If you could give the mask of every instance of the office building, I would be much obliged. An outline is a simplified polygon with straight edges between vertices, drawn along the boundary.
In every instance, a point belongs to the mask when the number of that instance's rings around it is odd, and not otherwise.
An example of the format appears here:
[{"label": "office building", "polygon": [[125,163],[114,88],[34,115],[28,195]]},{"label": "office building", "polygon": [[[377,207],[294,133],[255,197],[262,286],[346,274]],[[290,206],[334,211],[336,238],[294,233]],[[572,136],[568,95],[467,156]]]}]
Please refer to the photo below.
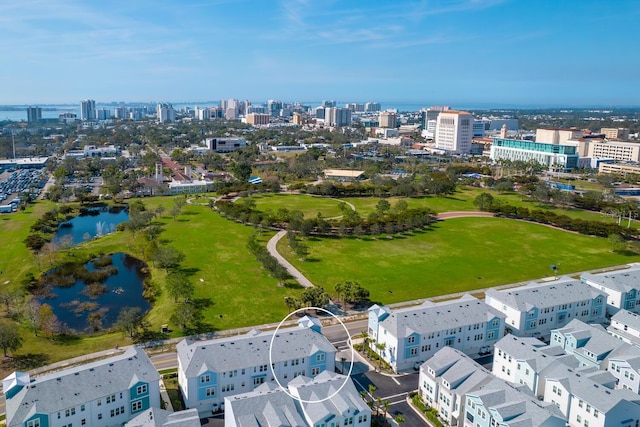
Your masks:
[{"label": "office building", "polygon": [[90,99],[86,99],[80,102],[80,120],[85,121],[96,120],[96,112],[95,101]]},{"label": "office building", "polygon": [[128,108],[124,106],[119,106],[121,107],[116,107],[114,110],[114,118],[119,119],[124,119],[129,118],[128,116],[129,112]]},{"label": "office building", "polygon": [[578,167],[578,161],[579,157],[576,151],[576,146],[568,144],[554,144],[502,138],[494,138],[490,151],[490,159],[496,162],[501,160],[520,161],[527,162],[533,160],[552,170],[563,171],[569,171]]},{"label": "office building", "polygon": [[36,106],[36,107],[29,106],[27,109],[27,121],[30,123],[37,122],[41,120],[42,120],[42,111],[41,107]]},{"label": "office building", "polygon": [[438,116],[441,112],[450,110],[450,106],[433,106],[422,111],[422,118],[423,136],[427,139],[435,139],[436,133],[437,120]]},{"label": "office building", "polygon": [[397,128],[397,117],[396,113],[392,112],[384,111],[379,114],[379,127],[384,128]]},{"label": "office building", "polygon": [[284,108],[284,104],[282,101],[278,100],[271,99],[267,101],[267,112],[273,117],[279,117],[282,109]]},{"label": "office building", "polygon": [[560,145],[566,145],[568,140],[581,138],[583,136],[583,132],[581,130],[573,129],[562,129],[552,128],[548,129],[542,128],[537,128],[536,133],[535,142],[542,143]]},{"label": "office building", "polygon": [[514,335],[524,337],[537,337],[548,338],[552,330],[564,326],[573,319],[579,319],[586,322],[603,323],[605,318],[606,304],[606,294],[587,285],[578,280],[570,279],[549,283],[532,283],[526,286],[501,290],[490,288],[485,294],[485,303],[506,315],[506,326]]},{"label": "office building", "polygon": [[294,125],[301,126],[303,122],[302,116],[303,115],[297,112],[294,112],[292,116],[292,122]]},{"label": "office building", "polygon": [[435,140],[436,148],[455,154],[469,154],[471,151],[471,145],[473,133],[473,116],[468,112],[448,110],[439,113],[437,119]]},{"label": "office building", "polygon": [[177,344],[178,362],[178,380],[186,408],[197,408],[201,415],[207,416],[224,408],[225,398],[238,394],[252,391],[264,382],[276,385],[275,378],[283,386],[298,376],[313,378],[325,370],[334,372],[336,348],[320,333],[319,321],[305,317],[298,322],[299,327],[280,329],[274,337],[274,331],[264,332],[253,330],[245,335],[202,341],[186,339]]},{"label": "office building", "polygon": [[246,120],[247,124],[254,125],[268,125],[270,122],[270,118],[271,118],[270,114],[260,113],[250,113],[246,115]]},{"label": "office building", "polygon": [[380,111],[381,107],[379,103],[375,102],[367,102],[365,105],[365,112],[376,112]]},{"label": "office building", "polygon": [[627,128],[601,128],[600,134],[604,134],[604,138],[611,140],[621,140],[625,141],[629,139],[630,135],[630,130]]},{"label": "office building", "polygon": [[226,137],[224,138],[205,138],[203,142],[208,148],[210,150],[217,153],[227,153],[235,151],[240,149],[246,146],[246,141],[244,138],[232,137]]},{"label": "office building", "polygon": [[379,354],[396,372],[416,369],[443,347],[450,346],[459,350],[466,354],[477,354],[483,352],[490,352],[495,342],[502,338],[505,329],[504,314],[470,295],[465,295],[460,299],[435,303],[428,301],[417,307],[395,310],[383,306],[375,305],[369,308],[368,334],[372,341],[371,348]]}]

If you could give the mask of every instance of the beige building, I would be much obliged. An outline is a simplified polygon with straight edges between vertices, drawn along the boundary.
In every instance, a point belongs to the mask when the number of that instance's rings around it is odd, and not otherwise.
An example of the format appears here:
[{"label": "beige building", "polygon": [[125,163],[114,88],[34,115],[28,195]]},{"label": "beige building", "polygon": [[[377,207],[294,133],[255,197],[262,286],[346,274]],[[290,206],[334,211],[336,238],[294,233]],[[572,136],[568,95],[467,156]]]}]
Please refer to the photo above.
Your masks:
[{"label": "beige building", "polygon": [[384,111],[379,114],[379,127],[384,128],[396,128],[397,126],[397,117],[396,113],[392,112]]},{"label": "beige building", "polygon": [[269,124],[270,120],[270,115],[268,114],[254,113],[249,113],[251,114],[247,114],[246,119],[247,124],[254,125],[265,125]]},{"label": "beige building", "polygon": [[600,133],[604,134],[605,138],[611,140],[629,140],[630,132],[628,128],[602,128]]},{"label": "beige building", "polygon": [[437,117],[436,132],[436,148],[459,154],[467,154],[471,152],[471,145],[473,134],[473,117],[469,112],[450,110],[441,112]]},{"label": "beige building", "polygon": [[640,174],[640,164],[601,163],[599,166],[599,173],[608,173],[625,175],[631,173],[636,174]]},{"label": "beige building", "polygon": [[294,112],[292,118],[292,123],[295,125],[301,126],[302,124],[302,116],[300,113],[296,112]]},{"label": "beige building", "polygon": [[536,130],[536,137],[535,142],[539,142],[543,143],[559,145],[565,145],[568,140],[581,138],[583,135],[583,131],[576,129],[548,129],[540,128]]},{"label": "beige building", "polygon": [[640,143],[604,140],[602,139],[581,138],[577,139],[572,139],[567,141],[567,145],[573,145],[577,147],[577,154],[581,157],[587,157],[599,159],[611,159],[622,162],[640,162]]}]

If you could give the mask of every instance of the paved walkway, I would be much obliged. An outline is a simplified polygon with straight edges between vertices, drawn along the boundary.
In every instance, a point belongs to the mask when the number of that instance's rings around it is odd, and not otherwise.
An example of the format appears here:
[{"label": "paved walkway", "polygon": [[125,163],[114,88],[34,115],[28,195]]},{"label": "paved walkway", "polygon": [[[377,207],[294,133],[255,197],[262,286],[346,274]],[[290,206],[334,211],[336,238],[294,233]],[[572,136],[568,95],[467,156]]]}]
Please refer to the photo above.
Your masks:
[{"label": "paved walkway", "polygon": [[281,230],[273,236],[267,243],[267,249],[269,253],[277,259],[279,263],[283,265],[287,270],[290,275],[297,280],[300,285],[306,288],[313,287],[313,283],[307,278],[297,269],[280,254],[277,250],[277,243],[286,235],[287,231],[285,230]]}]

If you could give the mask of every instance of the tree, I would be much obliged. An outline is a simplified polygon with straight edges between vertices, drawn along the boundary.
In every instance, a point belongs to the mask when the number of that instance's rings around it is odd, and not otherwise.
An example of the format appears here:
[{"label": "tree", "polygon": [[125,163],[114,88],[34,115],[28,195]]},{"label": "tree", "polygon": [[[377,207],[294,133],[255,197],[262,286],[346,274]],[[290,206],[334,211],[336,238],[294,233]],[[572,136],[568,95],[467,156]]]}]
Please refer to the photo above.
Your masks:
[{"label": "tree", "polygon": [[139,329],[144,327],[143,317],[141,313],[141,309],[138,307],[123,307],[120,312],[116,321],[115,326],[116,329],[121,331],[131,338],[135,337]]},{"label": "tree", "polygon": [[39,318],[40,328],[52,336],[60,332],[61,326],[60,322],[55,315],[52,308],[49,304],[41,304],[39,312]]},{"label": "tree", "polygon": [[391,207],[390,203],[386,200],[385,199],[381,199],[376,205],[376,210],[380,215],[384,215],[387,211],[389,211]]},{"label": "tree", "polygon": [[401,426],[405,421],[406,423],[406,419],[402,414],[398,414],[395,416],[395,420],[398,425],[399,426]]},{"label": "tree", "polygon": [[0,325],[0,346],[3,350],[4,354],[4,358],[8,356],[7,351],[15,352],[17,350],[22,346],[22,339],[19,333],[17,325],[4,323]]},{"label": "tree", "polygon": [[156,249],[154,254],[153,259],[156,264],[159,268],[163,268],[168,273],[170,269],[177,267],[184,260],[185,256],[183,253],[172,247],[168,246],[161,246]]},{"label": "tree", "polygon": [[168,294],[174,298],[174,302],[178,303],[177,302],[180,297],[186,300],[192,297],[195,291],[195,288],[193,284],[185,274],[181,272],[175,272],[167,275],[167,288]]},{"label": "tree", "polygon": [[329,301],[329,297],[323,288],[314,286],[315,287],[308,288],[303,291],[300,297],[301,301],[309,307],[324,307]]},{"label": "tree", "polygon": [[34,335],[38,337],[38,331],[41,325],[41,318],[40,314],[41,308],[41,304],[34,298],[29,301],[26,305],[25,310],[25,314],[34,331]]},{"label": "tree", "polygon": [[484,192],[483,192],[476,197],[473,202],[476,207],[482,211],[485,211],[490,209],[494,202],[494,198],[491,194]]},{"label": "tree", "polygon": [[627,247],[627,243],[621,235],[617,234],[612,234],[608,236],[608,241],[611,246],[613,252],[620,252],[624,251]]},{"label": "tree", "polygon": [[173,314],[170,319],[171,322],[181,326],[183,330],[187,330],[188,328],[196,326],[199,323],[205,318],[201,311],[198,307],[191,303],[184,303],[177,306]]},{"label": "tree", "polygon": [[298,307],[300,303],[295,297],[289,296],[284,296],[284,301],[289,311],[290,312],[291,312],[298,308]]},{"label": "tree", "polygon": [[383,352],[384,352],[386,348],[386,344],[384,343],[377,342],[375,345],[376,349],[377,349],[379,354],[378,363],[379,367],[378,365],[379,370],[381,370],[383,358]]}]

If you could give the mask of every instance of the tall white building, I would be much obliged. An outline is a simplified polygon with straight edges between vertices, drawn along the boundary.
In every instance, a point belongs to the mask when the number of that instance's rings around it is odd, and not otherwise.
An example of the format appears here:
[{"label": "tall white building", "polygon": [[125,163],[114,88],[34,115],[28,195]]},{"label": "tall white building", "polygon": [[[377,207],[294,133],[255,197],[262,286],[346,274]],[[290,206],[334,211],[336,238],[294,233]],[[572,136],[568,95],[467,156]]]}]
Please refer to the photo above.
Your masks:
[{"label": "tall white building", "polygon": [[379,126],[382,128],[396,128],[397,126],[397,117],[396,113],[392,112],[384,111],[379,114]]},{"label": "tall white building", "polygon": [[438,116],[437,120],[435,140],[436,144],[436,148],[442,149],[457,154],[467,154],[471,152],[471,145],[473,134],[473,116],[467,112],[450,110],[441,112]]},{"label": "tall white building", "polygon": [[326,124],[330,126],[340,127],[343,126],[351,126],[351,111],[346,108],[330,107],[332,108],[325,108],[325,115],[324,119]]},{"label": "tall white building", "polygon": [[157,120],[161,123],[170,122],[175,121],[175,111],[170,103],[163,103],[161,104],[157,104],[156,111],[157,116]]},{"label": "tall white building", "polygon": [[82,121],[95,120],[96,118],[96,112],[95,101],[90,99],[86,99],[80,102],[80,107],[81,119]]}]

